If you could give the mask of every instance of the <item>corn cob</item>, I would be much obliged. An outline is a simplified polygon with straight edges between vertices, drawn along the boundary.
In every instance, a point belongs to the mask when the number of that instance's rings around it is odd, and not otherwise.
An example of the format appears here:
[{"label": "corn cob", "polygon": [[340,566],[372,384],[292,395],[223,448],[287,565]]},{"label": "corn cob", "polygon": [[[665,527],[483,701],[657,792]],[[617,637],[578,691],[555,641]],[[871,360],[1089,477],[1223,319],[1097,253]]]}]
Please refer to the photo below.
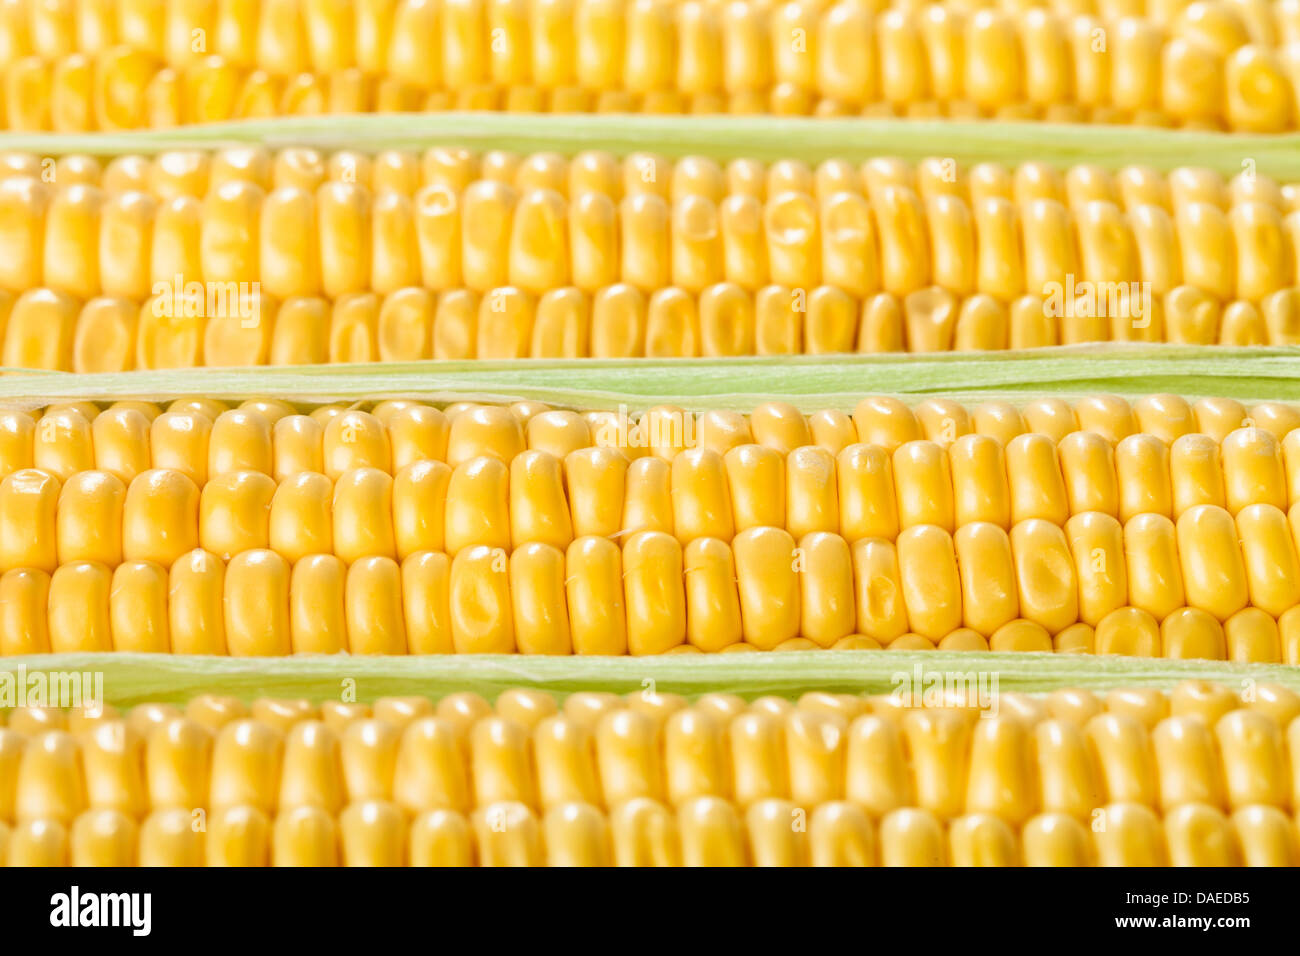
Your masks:
[{"label": "corn cob", "polygon": [[1101,695],[1064,688],[1041,697],[1005,691],[980,699],[956,686],[936,698],[810,693],[796,701],[708,693],[693,703],[668,693],[573,693],[562,702],[534,689],[506,690],[493,706],[472,692],[442,698],[383,698],[371,705],[195,697],[184,707],[151,703],[95,716],[36,707],[13,710],[0,740],[0,864],[17,865],[858,865],[1296,865],[1300,860],[1294,811],[1300,802],[1300,696],[1277,685],[1255,685],[1244,698],[1223,686],[1194,680],[1164,692],[1127,688]]},{"label": "corn cob", "polygon": [[170,126],[238,117],[458,109],[567,112],[750,113],[1035,119],[1260,131],[1294,129],[1300,14],[1294,3],[1105,4],[997,8],[954,3],[923,6],[844,0],[838,3],[692,2],[587,0],[340,2],[89,2],[6,2],[0,28],[3,117],[9,129],[70,131]]},{"label": "corn cob", "polygon": [[1226,213],[1250,201],[1268,204],[1285,214],[1300,209],[1300,186],[1239,167],[1230,178],[1206,166],[1176,166],[1166,173],[1147,163],[1119,162],[1113,169],[1098,162],[960,162],[954,157],[932,157],[915,164],[883,154],[859,163],[840,158],[811,162],[792,157],[768,162],[750,158],[723,159],[689,154],[678,159],[640,150],[621,156],[612,151],[586,148],[567,156],[557,152],[433,146],[426,149],[324,150],[307,147],[270,148],[253,144],[213,149],[163,149],[155,155],[115,149],[111,160],[76,152],[52,157],[21,150],[0,151],[0,180],[29,179],[65,186],[99,186],[105,193],[142,192],[164,203],[186,196],[201,200],[229,182],[248,183],[267,191],[298,188],[314,195],[327,183],[358,185],[374,194],[394,192],[412,199],[432,187],[457,199],[473,184],[487,182],[515,188],[515,195],[544,189],[574,200],[586,193],[600,193],[615,201],[638,195],[652,195],[673,203],[697,196],[719,205],[735,196],[763,201],[788,192],[807,194],[820,203],[845,192],[876,199],[886,187],[907,187],[926,203],[946,195],[970,204],[1001,198],[1022,206],[1036,200],[1052,200],[1078,212],[1094,201],[1113,203],[1129,214],[1147,205],[1172,212],[1190,203],[1208,203]]},{"label": "corn cob", "polygon": [[580,414],[526,402],[508,407],[384,401],[371,412],[325,405],[308,416],[279,400],[251,401],[234,410],[208,399],[177,402],[165,413],[150,403],[82,404],[0,415],[0,585],[6,610],[0,636],[2,653],[126,650],[221,654],[497,652],[603,654],[866,647],[1066,651],[1300,663],[1300,482],[1300,411],[1274,402],[1257,405],[1156,395],[1132,404],[1112,396],[979,406],[932,398],[912,409],[896,399],[867,397],[853,411],[804,414],[776,401],[743,415],[655,407],[634,423],[614,412]]},{"label": "corn cob", "polygon": [[1114,339],[1238,345],[1300,343],[1300,298],[1294,249],[1300,246],[1300,211],[1294,189],[1250,173],[1225,182],[1209,170],[1184,168],[1165,177],[1138,166],[1113,175],[1087,164],[1062,175],[1042,164],[957,166],[952,160],[820,164],[732,162],[726,169],[702,157],[669,164],[653,156],[632,155],[621,166],[608,154],[511,156],[449,150],[365,155],[244,149],[117,159],[104,171],[90,158],[67,157],[45,177],[36,156],[9,154],[0,186],[0,320],[5,366],[84,370],[466,358],[687,356],[1024,348]]}]

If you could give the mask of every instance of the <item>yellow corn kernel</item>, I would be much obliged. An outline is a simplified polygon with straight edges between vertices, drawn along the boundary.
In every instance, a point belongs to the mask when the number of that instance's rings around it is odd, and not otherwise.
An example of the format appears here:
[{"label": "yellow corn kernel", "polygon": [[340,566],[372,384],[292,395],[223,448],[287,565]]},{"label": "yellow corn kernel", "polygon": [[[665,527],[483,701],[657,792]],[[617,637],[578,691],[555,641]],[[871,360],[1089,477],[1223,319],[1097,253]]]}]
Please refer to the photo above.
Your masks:
[{"label": "yellow corn kernel", "polygon": [[1275,619],[1257,607],[1250,607],[1242,610],[1223,623],[1229,660],[1281,663],[1282,657],[1280,633]]},{"label": "yellow corn kernel", "polygon": [[1037,518],[1015,523],[1009,535],[1019,594],[1020,615],[1056,634],[1077,621],[1079,612],[1077,577],[1065,534],[1061,528]]},{"label": "yellow corn kernel", "polygon": [[51,650],[55,652],[105,651],[113,648],[109,609],[109,599],[111,587],[111,571],[102,565],[89,562],[73,562],[59,567],[51,577],[49,589],[49,634]]},{"label": "yellow corn kernel", "polygon": [[7,572],[21,566],[52,572],[59,566],[57,518],[61,491],[57,479],[39,470],[25,469],[13,473],[0,480],[0,569]]},{"label": "yellow corn kernel", "polygon": [[629,800],[641,797],[661,799],[663,782],[658,729],[652,718],[632,710],[613,710],[599,720],[596,729],[596,753],[605,805],[612,807]]},{"label": "yellow corn kernel", "polygon": [[836,456],[845,448],[857,442],[857,435],[850,416],[838,410],[825,409],[808,415],[811,443],[823,448]]},{"label": "yellow corn kernel", "polygon": [[110,616],[115,650],[125,651],[168,653],[171,648],[168,627],[168,601],[169,579],[167,570],[151,562],[127,562],[118,566],[113,574],[110,598]]},{"label": "yellow corn kernel", "polygon": [[1169,477],[1169,454],[1167,445],[1156,436],[1144,433],[1131,435],[1119,442],[1115,449],[1114,458],[1119,497],[1118,506],[1118,517],[1126,522],[1138,515],[1148,513],[1168,516],[1172,515],[1172,490]]},{"label": "yellow corn kernel", "polygon": [[1177,540],[1180,562],[1188,605],[1208,612],[1220,621],[1224,621],[1247,604],[1248,597],[1246,573],[1237,537],[1237,530],[1230,514],[1223,509],[1212,505],[1197,505],[1184,512],[1177,520]]},{"label": "yellow corn kernel", "polygon": [[739,642],[743,636],[740,604],[735,583],[736,571],[731,549],[726,542],[715,538],[699,537],[689,543],[682,554],[685,579],[687,623],[686,635],[688,643],[704,651],[718,651]]},{"label": "yellow corn kernel", "polygon": [[508,558],[503,550],[482,545],[462,549],[452,561],[448,585],[452,641],[457,653],[508,653],[516,649],[509,586]]},{"label": "yellow corn kernel", "polygon": [[[657,531],[643,531],[629,537],[623,547],[623,568],[624,598],[627,616],[627,639],[629,651],[633,654],[661,653],[684,642],[686,634],[686,611],[683,584],[683,556],[680,543],[670,535]],[[737,568],[742,577],[741,562],[738,555]],[[744,596],[742,592],[742,610],[744,606]]]},{"label": "yellow corn kernel", "polygon": [[1297,848],[1293,825],[1279,809],[1271,807],[1251,806],[1235,811],[1231,817],[1231,824],[1241,852],[1242,861],[1248,866],[1292,866],[1297,856]]},{"label": "yellow corn kernel", "polygon": [[1219,720],[1214,729],[1223,763],[1223,779],[1228,806],[1235,810],[1251,805],[1286,806],[1287,784],[1282,756],[1284,743],[1279,727],[1264,715],[1251,710],[1239,709],[1228,713]]},{"label": "yellow corn kernel", "polygon": [[272,861],[275,866],[337,866],[339,853],[337,829],[333,817],[318,807],[303,806],[278,814],[275,820],[272,837]]},{"label": "yellow corn kernel", "polygon": [[1240,701],[1232,692],[1222,686],[1202,681],[1185,681],[1176,686],[1169,694],[1170,713],[1174,716],[1189,716],[1199,719],[1208,727],[1212,727],[1223,714],[1240,706]]},{"label": "yellow corn kernel", "polygon": [[1209,727],[1200,719],[1175,716],[1161,721],[1153,730],[1152,741],[1158,778],[1160,807],[1166,813],[1181,805],[1198,803],[1217,807],[1223,805],[1223,792],[1214,740]]},{"label": "yellow corn kernel", "polygon": [[953,491],[948,456],[940,446],[930,441],[908,442],[896,450],[893,456],[893,468],[900,527],[905,528],[920,524],[936,525],[950,532],[954,529]]},{"label": "yellow corn kernel", "polygon": [[578,537],[568,548],[565,565],[565,581],[570,630],[575,654],[622,654],[627,650],[627,625],[623,603],[622,554],[617,545],[604,537]]},{"label": "yellow corn kernel", "polygon": [[1100,785],[1111,801],[1131,801],[1147,806],[1154,805],[1156,783],[1149,737],[1144,727],[1133,717],[1107,713],[1093,718],[1085,727],[1089,748],[1095,761]]},{"label": "yellow corn kernel", "polygon": [[0,579],[0,654],[9,655],[47,653],[51,651],[48,618],[50,576],[41,570],[18,568],[4,573]]},{"label": "yellow corn kernel", "polygon": [[594,807],[585,803],[567,803],[553,808],[546,813],[544,820],[544,839],[547,849],[548,866],[607,866],[611,858],[609,828],[604,816]]},{"label": "yellow corn kernel", "polygon": [[202,866],[204,862],[204,830],[194,826],[191,811],[183,808],[157,809],[146,818],[141,825],[138,857],[140,866]]},{"label": "yellow corn kernel", "polygon": [[1018,597],[1010,543],[1006,532],[998,526],[984,522],[974,522],[960,527],[953,539],[962,591],[963,624],[984,636],[992,635],[998,628],[1018,617]]},{"label": "yellow corn kernel", "polygon": [[35,468],[61,481],[78,472],[94,468],[92,428],[87,416],[73,407],[60,410],[48,409],[36,426],[32,460]]},{"label": "yellow corn kernel", "polygon": [[1034,751],[1039,769],[1039,798],[1044,811],[1066,814],[1078,818],[1085,818],[1102,798],[1099,789],[1098,769],[1093,764],[1085,734],[1086,722],[1079,724],[1054,719],[1041,722],[1034,729]]},{"label": "yellow corn kernel", "polygon": [[836,533],[814,532],[801,539],[799,546],[802,621],[801,634],[816,645],[828,647],[853,633],[856,620],[856,611],[853,601],[854,587],[852,561],[847,543]]},{"label": "yellow corn kernel", "polygon": [[145,753],[145,779],[148,789],[149,804],[153,809],[172,808],[183,809],[188,813],[190,809],[208,805],[213,736],[202,725],[188,718],[169,719],[152,729],[148,735]]},{"label": "yellow corn kernel", "polygon": [[1226,506],[1226,493],[1219,444],[1208,436],[1200,434],[1188,434],[1176,440],[1170,448],[1170,471],[1173,493],[1174,513],[1176,517],[1196,506],[1207,505],[1222,508]]},{"label": "yellow corn kernel", "polygon": [[1130,518],[1124,527],[1123,539],[1128,585],[1128,600],[1133,606],[1147,611],[1160,621],[1184,605],[1184,590],[1174,524],[1162,514],[1141,514]]},{"label": "yellow corn kernel", "polygon": [[664,729],[664,766],[666,793],[669,803],[680,808],[686,802],[697,797],[709,796],[730,797],[729,771],[723,723],[699,710],[686,709],[677,712],[666,721]]},{"label": "yellow corn kernel", "polygon": [[[267,517],[267,538],[270,547],[292,562],[310,554],[328,554],[335,551],[331,511],[335,488],[324,475],[310,471],[303,471],[286,478],[276,486],[269,502],[269,513]],[[402,511],[395,505],[394,521],[402,516]],[[440,512],[436,518],[440,522]]]},{"label": "yellow corn kernel", "polygon": [[1290,404],[1267,402],[1252,407],[1249,414],[1257,426],[1271,432],[1280,440],[1284,440],[1296,427],[1300,427],[1300,412]]},{"label": "yellow corn kernel", "polygon": [[396,557],[395,535],[392,515],[393,479],[386,473],[374,468],[363,467],[346,472],[335,483],[332,507],[334,552],[347,563],[368,556]]},{"label": "yellow corn kernel", "polygon": [[1019,863],[1019,842],[1016,835],[1007,822],[994,815],[978,813],[965,816],[953,822],[949,830],[950,856],[954,866],[1013,866]]},{"label": "yellow corn kernel", "polygon": [[266,814],[254,807],[240,806],[218,810],[208,824],[205,857],[208,866],[228,866],[249,867],[266,866],[271,853],[271,823]]},{"label": "yellow corn kernel", "polygon": [[1277,617],[1300,601],[1300,564],[1285,516],[1281,510],[1269,504],[1252,504],[1238,512],[1236,521],[1246,572],[1251,604]]},{"label": "yellow corn kernel", "polygon": [[1211,614],[1197,608],[1187,607],[1176,610],[1163,620],[1161,627],[1163,656],[1171,658],[1200,658],[1218,660],[1227,660],[1226,641],[1222,625]]},{"label": "yellow corn kernel", "polygon": [[1254,696],[1254,700],[1249,702],[1252,708],[1266,713],[1276,721],[1280,727],[1288,727],[1295,716],[1300,715],[1300,699],[1288,689],[1276,684],[1266,684],[1259,687]]},{"label": "yellow corn kernel", "polygon": [[96,463],[100,471],[111,473],[124,482],[130,482],[136,475],[150,467],[149,420],[141,413],[132,409],[105,410],[96,416],[92,424],[92,440],[95,447]]},{"label": "yellow corn kernel", "polygon": [[1064,814],[1054,813],[1045,813],[1032,818],[1022,830],[1022,847],[1026,866],[1072,866],[1089,865],[1093,852],[1088,832],[1080,822]]},{"label": "yellow corn kernel", "polygon": [[573,533],[568,507],[565,500],[560,460],[544,452],[530,450],[519,455],[511,462],[509,481],[509,513],[512,543],[515,548],[534,542],[550,544],[557,548],[565,548],[572,541]]},{"label": "yellow corn kernel", "polygon": [[737,534],[732,545],[737,575],[743,630],[746,642],[768,650],[785,640],[799,635],[801,612],[799,584],[795,571],[796,555],[795,540],[787,531],[771,527],[754,527]]},{"label": "yellow corn kernel", "polygon": [[446,463],[453,468],[470,459],[485,455],[492,456],[508,463],[526,448],[520,423],[507,409],[493,406],[479,406],[451,419],[446,452]]},{"label": "yellow corn kernel", "polygon": [[1016,717],[1006,715],[977,721],[971,739],[970,766],[965,799],[967,813],[987,813],[1009,824],[1017,825],[1033,815],[1035,791],[1031,765],[1033,749],[1030,730]]},{"label": "yellow corn kernel", "polygon": [[284,558],[270,550],[251,550],[237,555],[227,564],[225,586],[225,629],[230,653],[237,656],[287,654],[290,649],[289,605],[289,587],[290,569]]},{"label": "yellow corn kernel", "polygon": [[279,790],[278,783],[283,762],[284,750],[281,737],[266,724],[250,719],[240,719],[226,725],[217,735],[212,749],[209,806],[214,809],[243,805],[252,806],[269,813],[275,811]]},{"label": "yellow corn kernel", "polygon": [[1015,437],[1006,447],[1006,463],[1011,499],[1011,521],[1016,524],[1023,520],[1036,519],[1063,525],[1070,512],[1066,487],[1063,479],[1056,446],[1046,435],[1031,433]]},{"label": "yellow corn kernel", "polygon": [[1158,656],[1161,648],[1161,639],[1158,625],[1155,619],[1145,611],[1132,607],[1121,607],[1110,612],[1097,623],[1095,634],[1095,653],[1151,657]]},{"label": "yellow corn kernel", "polygon": [[120,810],[108,809],[89,810],[79,816],[73,824],[70,835],[70,860],[73,866],[135,866],[138,834],[135,820]]},{"label": "yellow corn kernel", "polygon": [[539,542],[534,542],[518,548],[511,556],[511,592],[514,608],[516,641],[521,653],[539,653],[566,654],[572,652],[565,595],[565,556],[558,548]]},{"label": "yellow corn kernel", "polygon": [[1106,698],[1106,708],[1111,713],[1127,715],[1136,719],[1148,730],[1169,713],[1169,702],[1165,696],[1153,688],[1121,688],[1110,692]]},{"label": "yellow corn kernel", "polygon": [[36,735],[28,741],[18,764],[14,795],[14,819],[19,821],[48,820],[70,823],[87,805],[86,783],[78,744],[66,731],[50,730]]},{"label": "yellow corn kernel", "polygon": [[205,484],[200,496],[199,517],[199,545],[227,561],[241,551],[267,547],[269,543],[269,520],[273,495],[277,494],[275,483],[269,476],[257,472],[237,471],[217,475]]},{"label": "yellow corn kernel", "polygon": [[617,533],[621,528],[627,461],[626,457],[615,448],[589,447],[572,451],[565,457],[564,468],[570,492],[572,529],[575,536],[594,535],[609,536]]},{"label": "yellow corn kernel", "polygon": [[370,800],[351,804],[338,817],[339,839],[341,845],[343,866],[402,866],[406,857],[406,825],[400,810],[390,802],[382,800]]},{"label": "yellow corn kernel", "polygon": [[1286,483],[1279,443],[1272,433],[1249,424],[1226,435],[1222,442],[1221,449],[1227,509],[1235,515],[1247,505],[1264,503],[1285,509],[1287,502]]},{"label": "yellow corn kernel", "polygon": [[637,797],[615,806],[610,815],[610,823],[614,863],[620,866],[669,866],[682,865],[682,847],[678,837],[678,824],[672,812],[652,798]]},{"label": "yellow corn kernel", "polygon": [[1074,515],[1064,526],[1073,556],[1079,589],[1080,620],[1095,627],[1104,616],[1126,605],[1128,594],[1127,570],[1124,557],[1121,525],[1108,514],[1091,511]]},{"label": "yellow corn kernel", "polygon": [[463,762],[455,732],[447,722],[434,717],[424,717],[412,722],[402,734],[395,760],[392,789],[396,802],[409,812],[445,808],[452,811],[463,811],[469,804],[467,768]]},{"label": "yellow corn kernel", "polygon": [[788,792],[788,771],[785,737],[782,719],[776,715],[752,713],[737,715],[730,723],[732,770],[732,781],[736,802],[743,807],[763,799],[786,796]]},{"label": "yellow corn kernel", "polygon": [[686,802],[678,809],[677,822],[681,842],[683,866],[744,866],[749,861],[741,821],[732,804],[713,796],[702,796]]},{"label": "yellow corn kernel", "polygon": [[[447,552],[453,555],[469,545],[485,545],[497,548],[508,548],[511,542],[509,500],[509,469],[496,458],[480,456],[457,466],[451,474],[446,488],[445,541]],[[372,473],[376,482],[378,473]]]},{"label": "yellow corn kernel", "polygon": [[36,424],[32,417],[24,413],[7,411],[0,414],[0,478],[20,470],[32,467]]},{"label": "yellow corn kernel", "polygon": [[636,460],[627,468],[622,515],[618,531],[629,534],[644,531],[654,531],[668,533],[673,532],[673,518],[670,488],[671,467],[661,458],[644,457]]},{"label": "yellow corn kernel", "polygon": [[792,451],[786,458],[786,526],[792,535],[801,536],[818,531],[839,532],[839,519],[838,484],[834,457],[826,450],[816,446],[806,445]]},{"label": "yellow corn kernel", "polygon": [[961,436],[948,449],[954,495],[954,521],[957,528],[976,521],[986,521],[1005,529],[1010,525],[1011,504],[1005,456],[1002,445],[996,438],[983,434]]}]

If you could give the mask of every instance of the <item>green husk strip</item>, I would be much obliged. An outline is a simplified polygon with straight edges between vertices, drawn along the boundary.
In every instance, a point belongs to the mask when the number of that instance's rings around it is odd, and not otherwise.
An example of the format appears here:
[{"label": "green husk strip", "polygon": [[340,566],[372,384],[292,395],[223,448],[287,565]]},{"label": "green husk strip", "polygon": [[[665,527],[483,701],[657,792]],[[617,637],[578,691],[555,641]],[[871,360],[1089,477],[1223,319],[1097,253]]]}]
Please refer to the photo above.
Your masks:
[{"label": "green husk strip", "polygon": [[692,116],[451,113],[358,115],[229,122],[164,130],[106,134],[21,134],[4,136],[5,148],[47,155],[74,153],[113,155],[257,143],[272,147],[303,145],[371,151],[439,145],[523,152],[553,151],[568,155],[594,147],[620,154],[646,150],[670,157],[700,155],[722,160],[745,157],[768,161],[790,157],[812,162],[835,158],[859,161],[882,155],[913,161],[936,155],[966,162],[1021,163],[1027,158],[1062,166],[1088,162],[1110,168],[1139,163],[1165,171],[1193,163],[1230,176],[1247,168],[1281,179],[1300,179],[1300,134],[1228,134],[1097,125],[969,121]]},{"label": "green husk strip", "polygon": [[903,674],[915,679],[915,674],[974,674],[997,675],[997,690],[1042,693],[1067,686],[1097,690],[1142,686],[1167,689],[1184,680],[1205,679],[1239,689],[1248,682],[1280,684],[1300,692],[1300,668],[1278,665],[1033,653],[862,651],[799,652],[645,657],[538,657],[515,655],[456,655],[395,657],[305,656],[261,659],[125,653],[41,655],[0,659],[0,670],[28,680],[35,674],[102,672],[105,702],[120,707],[146,702],[183,703],[199,693],[220,693],[248,700],[265,696],[337,701],[351,688],[362,703],[390,695],[437,697],[469,690],[493,699],[508,687],[535,687],[560,697],[576,691],[630,692],[650,689],[690,697],[721,690],[751,699],[768,694],[793,699],[808,691],[866,694],[888,693],[898,687]]},{"label": "green husk strip", "polygon": [[10,372],[0,376],[0,403],[10,407],[33,407],[57,401],[135,398],[158,400],[202,396],[231,400],[273,396],[305,405],[402,397],[433,401],[533,399],[564,407],[642,410],[657,404],[675,404],[691,410],[722,409],[748,410],[764,401],[785,400],[808,412],[826,408],[851,409],[866,393],[918,397],[938,394],[961,401],[1024,400],[1045,395],[1069,397],[1105,392],[1131,397],[1170,391],[1188,398],[1221,397],[1247,401],[1300,401],[1300,349],[1108,344],[1025,351],[913,355],[780,356],[730,359],[546,360],[393,363],[228,369],[212,368],[96,374]]}]

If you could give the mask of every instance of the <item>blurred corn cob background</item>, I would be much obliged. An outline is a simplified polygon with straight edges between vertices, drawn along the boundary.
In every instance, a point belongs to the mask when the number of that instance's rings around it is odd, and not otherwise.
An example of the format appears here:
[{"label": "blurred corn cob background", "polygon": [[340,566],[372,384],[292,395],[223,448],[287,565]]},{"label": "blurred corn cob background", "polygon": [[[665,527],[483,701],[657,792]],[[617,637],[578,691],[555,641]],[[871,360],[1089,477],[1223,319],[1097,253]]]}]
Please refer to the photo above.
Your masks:
[{"label": "blurred corn cob background", "polygon": [[152,866],[611,866],[1012,866],[1294,866],[1300,854],[1291,812],[1298,786],[1291,774],[1300,746],[1300,696],[1283,686],[1260,684],[1246,702],[1220,684],[1188,680],[1169,690],[1123,689],[1103,695],[1067,687],[1039,697],[1004,691],[979,709],[962,698],[900,705],[900,698],[808,693],[796,700],[709,693],[691,703],[673,694],[574,692],[559,706],[548,693],[508,689],[491,705],[477,694],[379,698],[373,705],[201,696],[184,705],[140,704],[123,715],[111,708],[92,718],[39,707],[15,709],[0,736],[0,861],[11,865]]},{"label": "blurred corn cob background", "polygon": [[[943,865],[1295,865],[1300,862],[1300,396],[1294,347],[1300,339],[1300,1],[1079,0],[917,3],[882,0],[0,0],[0,832],[0,865]],[[73,676],[104,684],[79,703],[58,698]]]},{"label": "blurred corn cob background", "polygon": [[738,113],[983,118],[1275,132],[1292,128],[1300,66],[1300,7],[1291,0],[1083,0],[921,3],[856,0],[792,2],[694,0],[5,0],[0,25],[4,122],[15,130],[114,130],[284,115],[460,109],[557,112]]}]

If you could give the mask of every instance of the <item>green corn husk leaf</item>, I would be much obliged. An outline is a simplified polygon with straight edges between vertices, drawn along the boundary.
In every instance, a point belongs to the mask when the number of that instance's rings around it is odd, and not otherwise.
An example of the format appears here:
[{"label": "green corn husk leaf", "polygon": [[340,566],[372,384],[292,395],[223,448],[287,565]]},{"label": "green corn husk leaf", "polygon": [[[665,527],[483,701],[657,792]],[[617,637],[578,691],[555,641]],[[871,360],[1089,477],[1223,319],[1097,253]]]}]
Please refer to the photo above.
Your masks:
[{"label": "green corn husk leaf", "polygon": [[978,121],[710,116],[597,115],[449,112],[428,114],[371,114],[226,122],[169,129],[105,134],[11,134],[5,136],[6,148],[44,155],[83,153],[101,156],[247,144],[363,150],[419,149],[435,145],[528,152],[551,151],[569,155],[588,149],[604,149],[621,155],[642,150],[673,158],[696,154],[724,161],[743,157],[767,161],[788,158],[812,163],[833,158],[857,161],[888,155],[914,162],[927,157],[952,158],[962,163],[989,162],[1018,163],[1028,158],[1060,166],[1088,163],[1114,169],[1135,163],[1166,171],[1192,163],[1231,176],[1245,169],[1286,180],[1300,179],[1300,134],[1231,134],[1100,125]]},{"label": "green corn husk leaf", "polygon": [[1131,398],[1168,391],[1190,399],[1214,397],[1253,401],[1300,401],[1300,348],[1193,346],[1104,343],[1035,350],[965,353],[781,356],[716,359],[441,361],[281,367],[209,368],[93,374],[7,370],[0,378],[0,406],[30,408],[61,401],[135,398],[159,401],[199,396],[230,400],[278,398],[304,405],[411,397],[435,402],[535,400],[562,407],[616,409],[622,404],[633,414],[659,404],[675,404],[692,411],[723,409],[747,411],[765,401],[784,400],[808,412],[829,408],[851,410],[864,395],[892,395],[917,400],[933,394],[967,402],[998,400],[1021,402],[1048,395],[1072,398],[1105,392]]},{"label": "green corn husk leaf", "polygon": [[1169,688],[1184,680],[1203,679],[1240,691],[1258,683],[1276,683],[1300,692],[1300,668],[1278,665],[1046,653],[871,651],[805,651],[743,654],[635,657],[548,657],[513,655],[461,655],[354,657],[346,655],[245,658],[130,653],[66,654],[0,658],[0,709],[15,702],[4,697],[23,679],[30,685],[34,674],[102,673],[104,702],[121,708],[147,702],[182,704],[200,693],[218,693],[249,700],[259,697],[302,698],[317,702],[342,699],[347,691],[363,703],[385,696],[420,696],[436,699],[454,692],[473,691],[491,700],[510,687],[536,688],[560,697],[579,691],[675,693],[690,698],[718,690],[751,699],[768,694],[793,699],[809,691],[885,695],[901,686],[905,676],[918,691],[935,675],[985,675],[986,686],[997,692],[1043,693],[1066,687],[1104,691],[1118,687]]}]

